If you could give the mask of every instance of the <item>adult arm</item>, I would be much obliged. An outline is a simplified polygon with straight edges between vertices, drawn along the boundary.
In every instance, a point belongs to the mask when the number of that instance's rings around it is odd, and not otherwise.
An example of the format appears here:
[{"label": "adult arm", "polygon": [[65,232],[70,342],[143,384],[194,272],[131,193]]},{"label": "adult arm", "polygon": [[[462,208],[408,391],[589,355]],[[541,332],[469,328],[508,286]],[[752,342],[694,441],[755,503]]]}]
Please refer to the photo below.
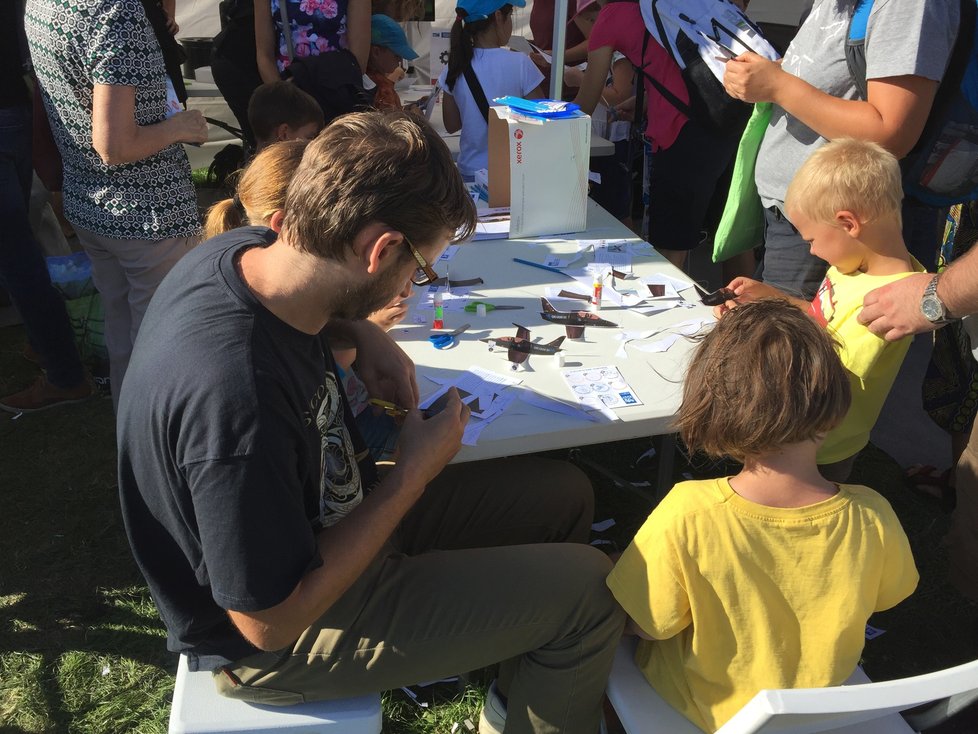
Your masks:
[{"label": "adult arm", "polygon": [[366,71],[368,58],[370,50],[371,32],[371,5],[370,0],[349,0],[347,12],[347,47],[354,55],[362,71]]},{"label": "adult arm", "polygon": [[163,121],[150,125],[138,125],[135,119],[135,87],[131,86],[108,84],[95,84],[93,92],[92,127],[93,147],[106,165],[118,165],[144,159],[175,143],[202,143],[207,141],[207,126],[201,113],[196,110],[183,111]]},{"label": "adult arm", "polygon": [[357,351],[357,373],[372,396],[390,401],[402,406],[413,408],[418,404],[419,390],[416,381],[416,369],[412,360],[397,344],[390,335],[376,324],[369,320],[351,321],[332,319],[327,328],[329,335],[355,344]]},{"label": "adult arm", "polygon": [[[564,58],[565,65],[577,65],[587,60],[589,54],[588,47],[588,41],[586,38],[574,46],[565,49]],[[552,51],[547,52],[552,58]]]},{"label": "adult arm", "polygon": [[592,114],[596,106],[601,100],[612,61],[614,50],[611,46],[604,46],[590,50],[588,56],[588,65],[576,97],[574,101],[588,114]]},{"label": "adult arm", "polygon": [[171,35],[176,35],[179,31],[179,26],[176,22],[175,9],[176,0],[162,0],[161,4],[167,20],[167,28]]},{"label": "adult arm", "polygon": [[[937,326],[924,317],[920,309],[920,303],[925,289],[932,278],[933,274],[915,274],[873,290],[865,295],[863,308],[858,317],[858,321],[868,326],[870,330],[891,342],[906,336],[935,330]],[[956,317],[978,313],[978,248],[973,248],[949,266],[938,281],[937,294],[949,312]]]},{"label": "adult arm", "polygon": [[446,409],[432,418],[424,419],[419,411],[414,410],[404,419],[399,442],[400,460],[353,512],[341,521],[318,534],[317,545],[323,563],[303,576],[287,598],[275,606],[259,611],[227,611],[230,619],[249,642],[260,649],[270,651],[280,649],[292,643],[345,593],[372,561],[408,511],[422,494],[427,484],[436,477],[459,449],[469,411],[452,388]]},{"label": "adult arm", "polygon": [[896,76],[867,80],[867,101],[840,99],[820,90],[802,79],[783,70],[779,62],[770,61],[752,53],[745,53],[727,62],[724,77],[724,87],[731,96],[749,102],[774,102],[815,132],[829,140],[841,137],[853,137],[879,143],[900,159],[917,143],[931,108],[938,86],[938,81],[915,75]]},{"label": "adult arm", "polygon": [[612,81],[610,85],[606,86],[603,95],[604,101],[608,106],[615,107],[623,102],[633,95],[635,79],[634,69],[629,61],[624,58],[619,58],[612,66]]},{"label": "adult arm", "polygon": [[256,60],[260,76],[263,83],[271,83],[281,79],[275,60],[275,49],[278,43],[277,34],[271,14],[271,5],[269,0],[256,0],[254,16],[256,49]]}]

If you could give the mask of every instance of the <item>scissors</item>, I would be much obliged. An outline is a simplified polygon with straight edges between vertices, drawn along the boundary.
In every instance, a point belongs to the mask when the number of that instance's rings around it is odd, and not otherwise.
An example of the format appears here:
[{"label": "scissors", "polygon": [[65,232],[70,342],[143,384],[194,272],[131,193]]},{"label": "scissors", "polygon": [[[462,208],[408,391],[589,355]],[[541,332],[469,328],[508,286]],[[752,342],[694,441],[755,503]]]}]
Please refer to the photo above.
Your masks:
[{"label": "scissors", "polygon": [[409,410],[388,401],[373,398],[368,400],[369,404],[382,408],[385,414],[392,417],[405,417],[409,412]]},{"label": "scissors", "polygon": [[436,349],[443,350],[452,347],[456,342],[456,338],[470,327],[470,324],[465,324],[451,332],[433,334],[427,338]]},{"label": "scissors", "polygon": [[495,310],[514,310],[523,309],[523,306],[515,305],[496,305],[481,301],[474,301],[466,304],[464,308],[466,312],[472,313],[476,312],[479,305],[484,305],[487,313]]}]

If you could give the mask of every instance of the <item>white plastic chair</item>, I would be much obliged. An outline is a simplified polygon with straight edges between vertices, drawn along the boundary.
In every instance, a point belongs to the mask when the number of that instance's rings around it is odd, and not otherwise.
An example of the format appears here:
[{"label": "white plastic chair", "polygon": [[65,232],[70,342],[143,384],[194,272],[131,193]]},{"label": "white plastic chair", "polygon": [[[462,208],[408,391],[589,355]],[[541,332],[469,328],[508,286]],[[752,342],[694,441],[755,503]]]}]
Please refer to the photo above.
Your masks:
[{"label": "white plastic chair", "polygon": [[[964,696],[969,703],[978,691],[978,660],[933,673],[891,681],[872,683],[859,667],[843,686],[813,689],[761,690],[715,734],[814,734],[824,732],[840,734],[913,734],[920,730],[911,726],[898,712],[952,696]],[[608,696],[627,734],[702,734],[701,730],[665,702],[652,688],[634,662],[636,638],[624,638],[618,648],[607,690]],[[952,706],[945,713],[954,713]]]},{"label": "white plastic chair", "polygon": [[217,691],[209,671],[189,672],[186,656],[180,656],[169,723],[169,734],[198,734],[224,732],[275,734],[325,733],[348,734],[380,734],[382,725],[380,693],[348,699],[315,702],[290,706],[274,706],[256,705],[222,696]]}]

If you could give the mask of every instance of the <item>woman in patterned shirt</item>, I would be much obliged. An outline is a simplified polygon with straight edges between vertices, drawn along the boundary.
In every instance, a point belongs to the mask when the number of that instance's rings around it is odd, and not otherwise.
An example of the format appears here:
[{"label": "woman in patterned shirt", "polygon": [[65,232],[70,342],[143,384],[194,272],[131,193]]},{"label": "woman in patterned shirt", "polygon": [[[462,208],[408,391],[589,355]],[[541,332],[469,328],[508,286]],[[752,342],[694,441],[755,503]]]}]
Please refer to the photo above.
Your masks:
[{"label": "woman in patterned shirt", "polygon": [[285,2],[295,57],[313,56],[340,49],[347,49],[353,54],[362,70],[366,69],[370,45],[370,29],[371,7],[370,0],[255,0],[255,17],[256,56],[259,72],[264,83],[278,81],[290,62],[289,44],[286,40],[280,2]]}]

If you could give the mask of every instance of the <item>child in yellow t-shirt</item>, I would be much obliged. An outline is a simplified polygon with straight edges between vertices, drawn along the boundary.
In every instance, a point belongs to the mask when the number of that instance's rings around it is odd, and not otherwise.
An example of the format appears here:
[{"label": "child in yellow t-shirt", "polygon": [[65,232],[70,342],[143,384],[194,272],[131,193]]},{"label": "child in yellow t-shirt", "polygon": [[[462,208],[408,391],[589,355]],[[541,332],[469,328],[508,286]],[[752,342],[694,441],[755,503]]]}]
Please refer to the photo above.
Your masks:
[{"label": "child in yellow t-shirt", "polygon": [[625,629],[642,637],[635,660],[657,693],[704,731],[714,732],[761,689],[828,686],[842,683],[854,671],[863,648],[865,624],[872,613],[895,605],[913,592],[919,579],[906,535],[886,499],[864,486],[833,484],[819,474],[815,456],[822,437],[839,423],[849,407],[849,380],[829,337],[806,315],[782,299],[763,299],[744,305],[724,316],[695,353],[686,380],[677,428],[687,445],[715,457],[729,456],[745,464],[737,476],[679,483],[659,504],[622,555],[606,581],[631,620]]},{"label": "child in yellow t-shirt", "polygon": [[[866,292],[925,269],[906,250],[902,235],[901,204],[903,195],[899,165],[895,158],[876,143],[840,138],[821,147],[801,166],[788,188],[785,199],[786,215],[811,246],[811,253],[831,265],[812,303],[789,297],[835,337],[842,362],[848,371],[852,392],[852,405],[843,422],[827,435],[817,457],[824,477],[837,481],[847,480],[857,455],[864,448],[911,343],[909,337],[890,343],[856,321]],[[735,278],[728,286],[738,297],[717,310],[721,314],[738,304],[761,297],[788,297],[778,289],[747,278]]]}]

